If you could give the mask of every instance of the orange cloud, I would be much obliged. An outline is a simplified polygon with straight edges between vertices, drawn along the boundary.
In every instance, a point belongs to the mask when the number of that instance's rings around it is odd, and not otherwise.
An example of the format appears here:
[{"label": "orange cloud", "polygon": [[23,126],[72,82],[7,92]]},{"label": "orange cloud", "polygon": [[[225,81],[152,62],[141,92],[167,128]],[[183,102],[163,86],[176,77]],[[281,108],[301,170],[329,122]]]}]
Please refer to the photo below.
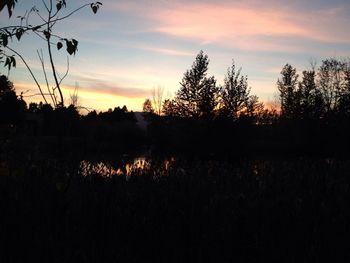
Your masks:
[{"label": "orange cloud", "polygon": [[[136,88],[120,88],[97,82],[91,86],[83,86],[79,87],[78,92],[79,104],[87,108],[101,111],[105,111],[109,108],[113,108],[119,106],[127,105],[128,108],[136,111],[140,111],[145,98],[149,96],[150,92],[149,91]],[[34,102],[38,103],[43,100],[37,87],[33,84],[29,84],[22,82],[15,82],[16,93],[19,95],[23,92],[24,99],[27,103]],[[65,85],[61,87],[65,100],[66,105],[70,103],[70,96],[73,92],[75,88],[74,86]],[[47,88],[43,87],[44,94]],[[48,101],[50,104],[49,96],[47,96]]]},{"label": "orange cloud", "polygon": [[[94,109],[100,111],[106,111],[107,109],[125,105],[130,109],[128,110],[141,111],[145,96],[129,96],[130,90],[128,89],[128,94],[122,94],[122,95],[113,89],[108,88],[104,87],[103,90],[96,88],[97,89],[83,87],[78,89],[78,98],[79,96],[78,104],[83,106],[89,109]],[[66,104],[69,103],[69,94],[72,94],[75,87],[65,86],[63,90],[66,100]]]}]

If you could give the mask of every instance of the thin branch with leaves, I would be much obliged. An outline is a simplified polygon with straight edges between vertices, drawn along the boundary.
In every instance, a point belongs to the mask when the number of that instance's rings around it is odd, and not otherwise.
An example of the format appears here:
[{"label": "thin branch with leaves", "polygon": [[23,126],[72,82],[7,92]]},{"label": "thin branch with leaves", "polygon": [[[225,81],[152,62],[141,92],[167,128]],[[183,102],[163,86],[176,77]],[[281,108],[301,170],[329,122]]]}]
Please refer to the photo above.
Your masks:
[{"label": "thin branch with leaves", "polygon": [[[54,5],[53,0],[40,0],[46,14],[42,14],[35,5],[22,16],[18,16],[19,21],[19,25],[9,25],[0,28],[0,63],[4,63],[4,65],[9,71],[16,66],[16,56],[19,57],[26,67],[37,86],[44,101],[48,103],[46,96],[50,97],[51,101],[55,107],[64,107],[64,98],[61,86],[62,82],[68,74],[69,70],[69,59],[67,59],[67,69],[61,78],[57,69],[54,58],[52,48],[54,47],[60,50],[65,46],[66,50],[69,55],[75,55],[78,49],[78,41],[73,38],[68,38],[60,36],[54,33],[54,27],[60,22],[69,18],[81,10],[89,6],[95,15],[102,4],[101,2],[87,3],[71,11],[67,14],[59,17],[63,10],[67,8],[66,0],[56,0]],[[48,57],[54,84],[50,86],[46,68],[45,67],[43,51],[37,51],[39,59],[43,72],[48,93],[44,93],[38,80],[29,64],[19,50],[16,50],[10,46],[14,38],[21,42],[22,35],[31,33],[36,35],[42,40],[46,42]],[[11,18],[17,0],[0,1],[0,13],[6,5]],[[31,23],[31,18],[34,13],[41,21],[37,23]],[[55,91],[58,91],[59,99],[56,98]]]}]

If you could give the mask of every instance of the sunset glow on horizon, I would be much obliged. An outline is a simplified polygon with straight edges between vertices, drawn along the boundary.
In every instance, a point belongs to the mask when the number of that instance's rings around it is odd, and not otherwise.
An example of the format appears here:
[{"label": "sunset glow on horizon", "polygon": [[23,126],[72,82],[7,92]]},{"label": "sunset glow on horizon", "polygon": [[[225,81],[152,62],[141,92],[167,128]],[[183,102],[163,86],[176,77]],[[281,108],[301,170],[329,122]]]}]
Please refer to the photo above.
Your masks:
[{"label": "sunset glow on horizon", "polygon": [[[69,74],[62,84],[66,104],[75,87],[79,87],[79,104],[89,109],[104,110],[125,105],[131,110],[140,112],[144,99],[152,97],[152,89],[163,86],[165,99],[173,97],[186,70],[190,68],[200,49],[209,56],[210,61],[208,74],[215,76],[219,85],[223,83],[225,74],[233,59],[238,67],[242,67],[242,74],[248,75],[248,82],[252,89],[252,93],[268,104],[275,99],[277,90],[276,83],[283,65],[290,63],[300,71],[310,67],[310,60],[318,61],[318,67],[322,60],[331,57],[350,57],[350,35],[347,28],[350,23],[350,2],[346,0],[325,1],[321,0],[302,1],[270,0],[265,1],[191,0],[186,1],[148,0],[127,1],[103,0],[103,5],[95,16],[88,7],[57,26],[57,32],[65,37],[78,39],[79,43],[77,55],[69,57]],[[14,39],[12,44],[27,60],[42,85],[45,81],[36,51],[42,48],[45,53],[45,43],[38,38],[24,35],[19,43]],[[27,102],[41,100],[41,96],[32,96],[39,92],[23,64],[18,60],[17,68],[11,70],[9,77],[14,84],[17,93],[24,92]],[[39,10],[44,11],[41,1],[29,1],[19,0],[12,18],[8,18],[7,12],[1,12],[0,17],[0,25],[18,24],[17,15],[22,15],[35,4]],[[62,50],[54,53],[59,72],[62,76],[66,69],[66,52]],[[88,2],[84,0],[67,1],[67,9],[72,10]],[[1,74],[7,74],[6,68],[0,68]]]}]

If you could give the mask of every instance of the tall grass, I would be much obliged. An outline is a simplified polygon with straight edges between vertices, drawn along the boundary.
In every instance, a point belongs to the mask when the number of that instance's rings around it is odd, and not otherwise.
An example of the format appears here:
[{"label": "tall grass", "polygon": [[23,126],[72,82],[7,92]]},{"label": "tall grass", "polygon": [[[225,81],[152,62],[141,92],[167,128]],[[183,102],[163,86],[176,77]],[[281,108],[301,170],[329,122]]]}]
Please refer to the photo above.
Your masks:
[{"label": "tall grass", "polygon": [[41,262],[232,262],[236,260],[247,262],[266,260],[273,262],[302,262],[337,261],[349,259],[350,243],[346,241],[350,232],[349,187],[350,164],[347,160],[310,158],[268,159],[222,159],[174,158],[166,167],[163,159],[151,159],[147,169],[134,171],[124,175],[101,176],[99,172],[82,175],[78,162],[48,160],[37,163],[27,162],[22,166],[12,167],[8,174],[0,176],[0,237],[2,244],[0,258],[2,262],[27,262],[33,260]]}]

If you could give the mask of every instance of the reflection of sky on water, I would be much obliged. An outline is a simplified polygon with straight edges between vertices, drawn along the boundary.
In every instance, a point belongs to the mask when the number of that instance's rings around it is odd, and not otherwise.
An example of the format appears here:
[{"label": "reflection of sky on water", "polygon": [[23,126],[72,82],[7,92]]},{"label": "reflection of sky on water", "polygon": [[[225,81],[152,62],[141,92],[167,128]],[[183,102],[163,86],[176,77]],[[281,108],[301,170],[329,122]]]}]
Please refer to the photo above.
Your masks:
[{"label": "reflection of sky on water", "polygon": [[165,175],[166,172],[170,170],[172,163],[176,160],[173,158],[165,159],[158,163],[144,157],[138,157],[129,161],[115,162],[94,162],[86,160],[81,161],[79,167],[79,173],[83,176],[99,175],[104,177],[121,176],[126,176],[128,177],[132,175],[141,175],[144,173],[152,171],[155,173],[154,176],[159,176]]}]

